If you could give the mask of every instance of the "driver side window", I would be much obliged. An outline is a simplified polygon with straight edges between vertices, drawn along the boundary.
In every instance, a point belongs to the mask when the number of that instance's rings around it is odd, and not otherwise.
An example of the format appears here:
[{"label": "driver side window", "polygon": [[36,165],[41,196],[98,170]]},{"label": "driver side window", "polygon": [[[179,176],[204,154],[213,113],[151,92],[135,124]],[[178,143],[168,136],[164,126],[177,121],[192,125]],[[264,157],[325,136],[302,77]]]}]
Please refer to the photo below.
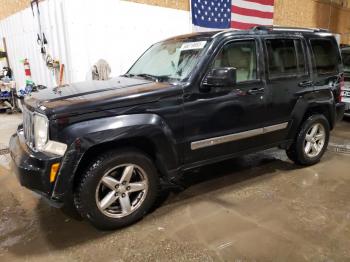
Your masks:
[{"label": "driver side window", "polygon": [[237,83],[242,82],[249,81],[257,79],[256,45],[254,40],[248,40],[246,41],[239,41],[230,43],[225,45],[216,57],[212,66],[212,68],[228,67],[232,67],[236,68],[237,76]]}]

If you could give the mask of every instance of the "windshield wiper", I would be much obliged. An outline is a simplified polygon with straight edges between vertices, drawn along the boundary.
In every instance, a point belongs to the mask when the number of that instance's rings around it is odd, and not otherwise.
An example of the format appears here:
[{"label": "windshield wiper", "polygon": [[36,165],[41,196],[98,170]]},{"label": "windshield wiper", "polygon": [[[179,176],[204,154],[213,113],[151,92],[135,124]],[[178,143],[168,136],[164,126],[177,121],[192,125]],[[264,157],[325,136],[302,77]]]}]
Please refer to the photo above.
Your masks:
[{"label": "windshield wiper", "polygon": [[120,76],[125,77],[129,77],[127,78],[132,77],[136,75],[133,74],[125,74]]},{"label": "windshield wiper", "polygon": [[126,77],[143,77],[143,78],[151,80],[157,82],[168,81],[166,80],[173,79],[169,76],[171,75],[163,75],[157,76],[145,73],[140,73],[142,74],[125,74],[121,76]]},{"label": "windshield wiper", "polygon": [[137,76],[152,80],[156,82],[158,82],[160,80],[159,77],[149,74],[144,73],[140,74],[134,75]]}]

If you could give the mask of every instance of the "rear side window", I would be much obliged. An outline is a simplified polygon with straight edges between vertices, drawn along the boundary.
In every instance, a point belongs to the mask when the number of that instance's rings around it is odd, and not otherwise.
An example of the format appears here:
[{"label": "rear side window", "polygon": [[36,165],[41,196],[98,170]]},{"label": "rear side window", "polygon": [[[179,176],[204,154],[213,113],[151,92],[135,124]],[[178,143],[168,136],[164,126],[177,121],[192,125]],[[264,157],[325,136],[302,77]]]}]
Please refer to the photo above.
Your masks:
[{"label": "rear side window", "polygon": [[339,58],[336,47],[335,46],[332,42],[331,40],[325,39],[315,39],[310,41],[314,56],[316,68],[316,70],[319,75],[328,74],[333,74],[338,72],[338,64]]},{"label": "rear side window", "polygon": [[296,39],[266,39],[266,46],[268,58],[268,69],[270,78],[290,76],[302,75],[306,74],[306,66],[305,57],[302,46],[301,41]]}]

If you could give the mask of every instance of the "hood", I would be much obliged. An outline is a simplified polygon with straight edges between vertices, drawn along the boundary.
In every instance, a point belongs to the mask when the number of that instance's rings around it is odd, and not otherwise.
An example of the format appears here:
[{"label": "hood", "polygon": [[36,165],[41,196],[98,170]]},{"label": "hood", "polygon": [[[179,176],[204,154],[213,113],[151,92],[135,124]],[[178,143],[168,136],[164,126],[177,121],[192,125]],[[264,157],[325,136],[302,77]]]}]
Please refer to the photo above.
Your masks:
[{"label": "hood", "polygon": [[88,81],[69,85],[58,88],[41,90],[32,93],[24,99],[26,106],[32,109],[39,108],[48,116],[59,117],[60,114],[69,115],[81,114],[94,111],[107,110],[111,108],[130,106],[142,103],[149,103],[158,100],[167,88],[172,87],[170,83],[154,82],[143,79],[122,77],[118,77],[105,81]]}]

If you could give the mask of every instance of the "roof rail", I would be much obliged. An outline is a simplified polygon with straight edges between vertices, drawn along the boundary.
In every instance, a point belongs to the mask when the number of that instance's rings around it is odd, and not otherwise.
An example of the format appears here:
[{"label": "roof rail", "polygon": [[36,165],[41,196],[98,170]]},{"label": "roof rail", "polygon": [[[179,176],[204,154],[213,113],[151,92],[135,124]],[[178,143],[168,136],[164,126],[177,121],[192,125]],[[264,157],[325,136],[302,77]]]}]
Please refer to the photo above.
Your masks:
[{"label": "roof rail", "polygon": [[310,28],[294,27],[290,27],[274,26],[270,26],[258,25],[251,28],[251,30],[255,31],[259,30],[272,31],[294,31],[311,32],[329,32],[329,30],[321,28]]},{"label": "roof rail", "polygon": [[254,31],[261,30],[271,30],[272,28],[272,26],[257,25],[255,26],[254,26],[250,29]]}]

